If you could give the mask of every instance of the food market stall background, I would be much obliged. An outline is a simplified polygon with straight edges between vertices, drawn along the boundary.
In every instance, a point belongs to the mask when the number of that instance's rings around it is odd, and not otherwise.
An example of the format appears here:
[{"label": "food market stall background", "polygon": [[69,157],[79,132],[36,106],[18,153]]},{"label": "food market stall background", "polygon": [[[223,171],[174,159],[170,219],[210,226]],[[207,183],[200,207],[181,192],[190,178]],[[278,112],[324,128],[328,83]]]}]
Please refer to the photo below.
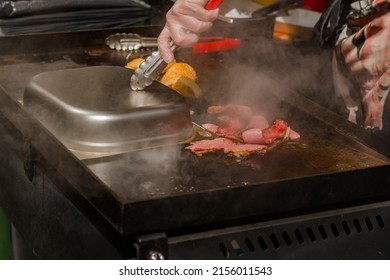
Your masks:
[{"label": "food market stall background", "polygon": [[[206,258],[257,259],[348,258],[373,259],[386,258],[390,255],[388,243],[389,204],[389,146],[387,142],[356,127],[320,105],[330,101],[321,99],[321,92],[329,90],[329,85],[317,82],[328,75],[325,68],[326,55],[310,45],[293,45],[277,44],[268,36],[246,36],[252,32],[269,34],[269,27],[261,31],[256,25],[246,34],[236,33],[244,27],[240,25],[226,27],[225,23],[218,23],[213,31],[220,35],[229,36],[233,33],[242,35],[242,48],[233,51],[195,56],[186,49],[178,53],[178,58],[191,63],[199,72],[199,83],[204,92],[204,100],[188,100],[195,113],[193,117],[199,121],[204,117],[202,113],[208,104],[219,104],[229,96],[232,100],[255,104],[272,116],[278,115],[287,119],[303,136],[299,143],[284,145],[255,162],[237,163],[220,155],[201,158],[195,158],[180,145],[165,146],[111,156],[80,160],[27,112],[22,105],[25,86],[33,75],[46,71],[101,65],[125,65],[128,54],[110,50],[103,42],[112,32],[133,32],[148,36],[157,36],[160,27],[137,27],[121,30],[107,30],[1,37],[1,100],[2,160],[0,203],[14,225],[25,244],[13,244],[29,249],[30,257],[45,259],[117,259],[162,257],[176,259]],[[158,160],[156,155],[176,155]],[[17,257],[26,257],[25,252],[16,252]],[[298,74],[297,68],[304,69]]]}]

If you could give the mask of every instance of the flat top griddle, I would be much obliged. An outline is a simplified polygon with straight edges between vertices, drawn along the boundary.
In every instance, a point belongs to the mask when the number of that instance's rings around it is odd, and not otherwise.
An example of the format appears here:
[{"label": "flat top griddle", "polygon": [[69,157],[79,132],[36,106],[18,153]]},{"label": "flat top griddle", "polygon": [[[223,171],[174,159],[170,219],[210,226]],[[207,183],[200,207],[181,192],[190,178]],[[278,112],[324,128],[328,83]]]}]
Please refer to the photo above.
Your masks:
[{"label": "flat top griddle", "polygon": [[[0,79],[3,90],[15,103],[6,108],[1,108],[41,154],[43,160],[55,170],[49,177],[64,177],[74,190],[87,200],[94,207],[123,235],[139,233],[174,230],[189,227],[224,224],[257,217],[287,213],[297,211],[369,200],[384,200],[390,196],[389,180],[390,160],[381,154],[388,154],[388,145],[365,131],[350,124],[346,120],[288,89],[275,91],[262,89],[268,92],[266,101],[260,91],[254,91],[246,101],[261,104],[266,115],[286,119],[294,130],[302,134],[299,142],[284,143],[264,156],[256,156],[247,161],[238,162],[221,154],[206,155],[200,158],[185,150],[183,145],[171,145],[94,159],[80,161],[18,105],[25,85],[39,70],[73,68],[88,65],[123,65],[125,56],[106,49],[103,41],[111,31],[105,31],[3,38],[0,48],[3,52]],[[206,104],[216,105],[226,90],[228,74],[219,85],[215,82],[221,73],[220,60],[227,62],[236,60],[235,53],[212,56],[201,56],[197,61],[201,67],[200,76],[209,78],[199,80],[204,90],[213,94],[193,105],[195,113],[194,119],[199,122],[204,121]],[[140,32],[146,35],[156,33],[155,29],[134,29],[127,32]],[[22,46],[25,54],[21,55],[13,47],[16,41]],[[270,104],[277,104],[278,110],[270,110]],[[203,70],[213,75],[203,75]]]},{"label": "flat top griddle", "polygon": [[[296,142],[286,142],[271,150],[263,156],[253,156],[248,159],[239,161],[221,153],[207,154],[201,157],[196,156],[184,149],[186,145],[175,145],[133,152],[115,156],[83,161],[93,173],[97,175],[120,200],[124,222],[121,226],[124,233],[133,231],[150,229],[159,230],[170,228],[228,221],[250,217],[330,205],[343,202],[389,195],[389,190],[385,182],[390,165],[390,160],[347,135],[346,133],[318,118],[322,113],[317,111],[315,117],[283,101],[279,103],[284,116],[301,135],[301,140]],[[370,177],[370,172],[376,172],[375,178]]]}]

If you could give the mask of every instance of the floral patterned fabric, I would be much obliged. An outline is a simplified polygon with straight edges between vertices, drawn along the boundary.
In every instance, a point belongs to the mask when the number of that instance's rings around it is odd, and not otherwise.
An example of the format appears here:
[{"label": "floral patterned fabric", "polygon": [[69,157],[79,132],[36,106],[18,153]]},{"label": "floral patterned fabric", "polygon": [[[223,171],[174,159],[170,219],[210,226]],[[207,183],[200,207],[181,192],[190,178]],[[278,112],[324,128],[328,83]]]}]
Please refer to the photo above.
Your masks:
[{"label": "floral patterned fabric", "polygon": [[[388,98],[390,85],[390,0],[366,0],[364,1],[351,1],[346,23],[339,34],[336,44],[336,53],[334,61],[334,75],[336,92],[344,98],[349,114],[349,120],[353,122],[362,124],[364,127],[373,129],[390,131],[390,107]],[[345,71],[341,71],[340,64],[346,69],[350,77],[359,86],[355,88],[348,78],[345,77]],[[359,90],[359,94],[355,93]]]}]

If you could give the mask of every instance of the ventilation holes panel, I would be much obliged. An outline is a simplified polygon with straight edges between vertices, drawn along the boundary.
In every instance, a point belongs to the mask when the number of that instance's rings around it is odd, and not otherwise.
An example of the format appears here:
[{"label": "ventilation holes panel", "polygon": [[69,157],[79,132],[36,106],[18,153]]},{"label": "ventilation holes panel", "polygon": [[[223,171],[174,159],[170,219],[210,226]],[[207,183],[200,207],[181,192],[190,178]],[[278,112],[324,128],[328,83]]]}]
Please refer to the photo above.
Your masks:
[{"label": "ventilation holes panel", "polygon": [[307,244],[340,238],[342,236],[350,236],[354,234],[359,234],[363,232],[371,232],[375,230],[383,230],[385,227],[385,223],[383,219],[380,215],[376,215],[374,218],[367,216],[360,218],[356,218],[348,220],[344,219],[337,222],[332,222],[329,224],[322,223],[317,226],[310,225],[310,222],[307,222],[308,226],[296,227],[290,227],[290,229],[282,231],[281,233],[275,231],[268,234],[260,234],[255,237],[251,237],[237,238],[222,242],[219,245],[220,251],[225,259],[241,257],[245,255],[252,254],[250,255],[265,253],[271,250],[278,250],[282,248],[288,248],[294,246],[300,246]]}]

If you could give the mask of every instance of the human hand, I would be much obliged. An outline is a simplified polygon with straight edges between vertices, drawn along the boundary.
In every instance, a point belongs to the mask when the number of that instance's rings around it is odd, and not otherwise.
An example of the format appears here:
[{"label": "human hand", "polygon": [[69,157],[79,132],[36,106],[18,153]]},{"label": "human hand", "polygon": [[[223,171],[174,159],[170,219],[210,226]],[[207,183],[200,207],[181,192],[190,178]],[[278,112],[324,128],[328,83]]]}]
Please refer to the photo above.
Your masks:
[{"label": "human hand", "polygon": [[381,71],[382,73],[389,67],[390,59],[390,13],[387,13],[369,23],[355,34],[347,38],[341,45],[341,51],[345,59],[346,64],[349,68],[356,76],[361,83],[373,76],[377,76]]},{"label": "human hand", "polygon": [[196,43],[199,39],[200,33],[207,31],[212,26],[212,22],[218,17],[219,9],[206,10],[205,7],[209,0],[177,0],[170,10],[167,12],[166,19],[166,23],[158,38],[159,51],[163,59],[168,63],[174,59],[174,55],[170,48],[171,40],[177,45],[181,47],[189,47]]},{"label": "human hand", "polygon": [[341,45],[341,52],[344,57],[347,66],[356,79],[361,89],[362,100],[365,112],[365,127],[377,127],[381,129],[383,125],[382,120],[383,109],[384,103],[388,94],[390,83],[390,13],[387,12],[369,23],[356,33],[343,41]]},{"label": "human hand", "polygon": [[378,7],[385,4],[386,3],[390,3],[390,1],[388,0],[373,0],[373,4],[372,2],[373,7]]}]

